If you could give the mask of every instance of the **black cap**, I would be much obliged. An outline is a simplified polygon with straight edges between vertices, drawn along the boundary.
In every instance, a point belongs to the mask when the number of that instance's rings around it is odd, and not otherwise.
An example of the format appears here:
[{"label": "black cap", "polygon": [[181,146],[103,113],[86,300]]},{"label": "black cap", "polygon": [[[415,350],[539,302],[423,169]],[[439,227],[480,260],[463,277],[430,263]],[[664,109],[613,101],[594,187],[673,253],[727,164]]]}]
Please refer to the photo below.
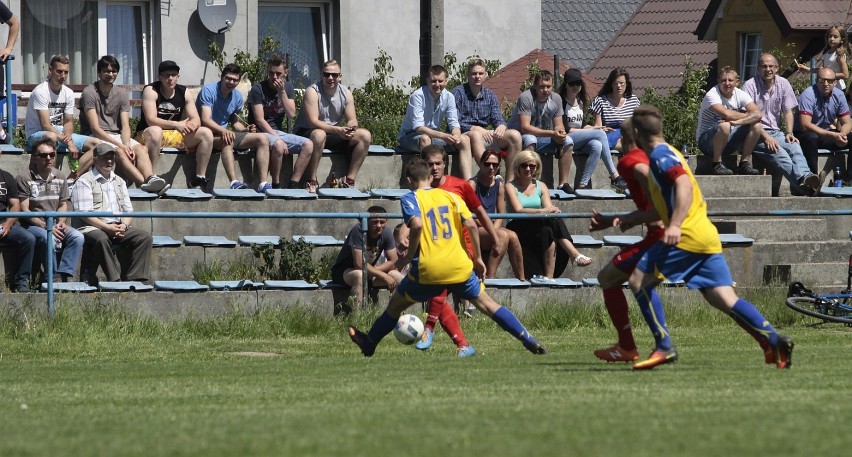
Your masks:
[{"label": "black cap", "polygon": [[565,84],[569,84],[577,82],[582,82],[582,75],[580,71],[575,68],[571,68],[566,71],[564,75],[564,80]]},{"label": "black cap", "polygon": [[110,153],[116,153],[114,146],[111,144],[106,142],[98,144],[94,149],[92,154],[96,157],[101,156]]},{"label": "black cap", "polygon": [[170,60],[166,60],[166,61],[161,62],[158,67],[158,73],[162,73],[171,70],[178,71],[179,73],[180,69],[180,68],[175,62]]}]

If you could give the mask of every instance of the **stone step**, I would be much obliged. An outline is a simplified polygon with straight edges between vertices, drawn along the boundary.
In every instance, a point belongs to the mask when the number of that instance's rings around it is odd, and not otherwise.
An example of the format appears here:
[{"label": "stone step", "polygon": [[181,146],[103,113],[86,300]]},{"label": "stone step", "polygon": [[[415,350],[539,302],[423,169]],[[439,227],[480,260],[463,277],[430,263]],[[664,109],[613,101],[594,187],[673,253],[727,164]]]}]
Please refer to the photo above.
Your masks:
[{"label": "stone step", "polygon": [[832,263],[807,263],[764,265],[764,284],[788,284],[791,282],[800,282],[806,285],[806,287],[817,286],[826,286],[833,285],[846,287],[849,268],[848,263],[830,262]]},{"label": "stone step", "polygon": [[736,233],[759,241],[763,240],[780,241],[821,241],[826,239],[826,219],[804,218],[800,219],[792,218],[775,218],[773,219],[739,219],[735,220],[725,219],[714,219],[713,221],[721,233]]}]

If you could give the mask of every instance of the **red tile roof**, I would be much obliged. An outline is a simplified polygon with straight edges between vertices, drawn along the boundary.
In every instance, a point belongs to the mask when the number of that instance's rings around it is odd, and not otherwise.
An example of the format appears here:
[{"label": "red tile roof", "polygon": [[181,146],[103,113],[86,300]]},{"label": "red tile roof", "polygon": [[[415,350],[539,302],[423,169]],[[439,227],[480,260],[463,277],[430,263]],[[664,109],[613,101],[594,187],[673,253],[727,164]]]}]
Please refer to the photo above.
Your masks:
[{"label": "red tile roof", "polygon": [[[786,23],[793,30],[822,30],[834,25],[850,24],[850,7],[852,3],[848,0],[828,0],[814,1],[792,0],[765,0],[766,5],[773,14],[777,11],[781,12]],[[782,18],[776,16],[776,23]]]},{"label": "red tile roof", "polygon": [[703,65],[712,63],[717,57],[717,43],[713,41],[700,41],[695,34],[695,30],[712,0],[646,0],[626,23],[608,46],[588,70],[589,75],[603,82],[615,67],[623,67],[629,72],[635,93],[640,95],[646,86],[651,86],[664,93],[670,89],[678,89],[682,83],[682,73],[686,56],[690,56],[695,64]]},{"label": "red tile roof", "polygon": [[[529,76],[527,67],[533,64],[537,61],[540,68],[553,72],[553,55],[541,49],[534,50],[518,59],[504,66],[488,79],[484,85],[493,90],[505,108],[508,103],[515,103],[520,95],[522,86]],[[583,74],[588,94],[595,94],[600,90],[601,82],[585,74]],[[560,60],[559,73],[563,74],[571,66],[568,62]]]}]

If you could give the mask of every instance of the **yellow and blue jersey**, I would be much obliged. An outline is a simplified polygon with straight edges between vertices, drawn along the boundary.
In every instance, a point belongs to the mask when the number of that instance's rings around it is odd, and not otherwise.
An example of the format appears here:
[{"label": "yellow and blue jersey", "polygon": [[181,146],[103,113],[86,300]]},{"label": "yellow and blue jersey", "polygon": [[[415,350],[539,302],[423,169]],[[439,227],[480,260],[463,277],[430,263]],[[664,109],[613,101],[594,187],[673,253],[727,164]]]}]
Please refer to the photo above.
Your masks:
[{"label": "yellow and blue jersey", "polygon": [[471,212],[458,196],[438,188],[423,188],[404,195],[401,200],[403,219],[407,225],[414,216],[420,218],[423,226],[419,248],[412,261],[409,277],[420,284],[450,284],[463,283],[470,278],[474,266],[464,246],[463,221],[472,217]]},{"label": "yellow and blue jersey", "polygon": [[675,180],[682,175],[688,176],[692,187],[692,198],[687,215],[681,226],[681,240],[675,247],[693,253],[709,254],[722,253],[722,248],[717,229],[708,218],[706,205],[699,187],[692,172],[681,153],[666,143],[655,147],[650,155],[650,164],[651,176],[649,188],[650,198],[652,204],[659,214],[663,222],[668,225],[674,209],[675,199]]}]

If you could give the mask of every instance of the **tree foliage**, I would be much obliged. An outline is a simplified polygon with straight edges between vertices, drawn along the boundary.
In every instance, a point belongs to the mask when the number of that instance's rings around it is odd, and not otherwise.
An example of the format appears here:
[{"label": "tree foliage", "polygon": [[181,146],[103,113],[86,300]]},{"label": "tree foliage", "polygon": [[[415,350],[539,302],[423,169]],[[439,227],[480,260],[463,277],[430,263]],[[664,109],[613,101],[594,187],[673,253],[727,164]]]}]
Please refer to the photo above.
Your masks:
[{"label": "tree foliage", "polygon": [[659,93],[651,86],[646,87],[644,93],[640,98],[643,103],[653,104],[662,111],[664,122],[664,134],[668,142],[678,148],[685,146],[688,151],[699,151],[695,147],[695,137],[699,108],[706,92],[706,85],[709,74],[709,66],[694,64],[688,55],[685,59],[685,67],[682,73],[683,83],[679,90],[671,90],[665,95]]}]

